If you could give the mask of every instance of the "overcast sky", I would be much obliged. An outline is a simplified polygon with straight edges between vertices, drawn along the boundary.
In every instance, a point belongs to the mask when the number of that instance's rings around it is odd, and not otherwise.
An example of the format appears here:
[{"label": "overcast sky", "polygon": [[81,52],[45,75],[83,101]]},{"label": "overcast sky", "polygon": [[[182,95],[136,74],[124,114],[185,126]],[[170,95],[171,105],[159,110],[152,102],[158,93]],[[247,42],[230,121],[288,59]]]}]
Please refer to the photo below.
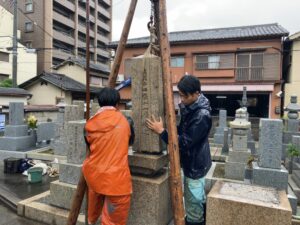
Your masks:
[{"label": "overcast sky", "polygon": [[[300,31],[300,0],[167,0],[168,31],[196,30],[201,29],[237,26],[251,25],[271,23],[278,23],[288,30],[291,34]],[[150,12],[150,0],[138,0],[137,6],[131,28],[129,38],[148,36],[148,32],[146,25],[149,20]],[[130,0],[113,0],[113,29],[112,40],[119,40],[130,3]]]}]

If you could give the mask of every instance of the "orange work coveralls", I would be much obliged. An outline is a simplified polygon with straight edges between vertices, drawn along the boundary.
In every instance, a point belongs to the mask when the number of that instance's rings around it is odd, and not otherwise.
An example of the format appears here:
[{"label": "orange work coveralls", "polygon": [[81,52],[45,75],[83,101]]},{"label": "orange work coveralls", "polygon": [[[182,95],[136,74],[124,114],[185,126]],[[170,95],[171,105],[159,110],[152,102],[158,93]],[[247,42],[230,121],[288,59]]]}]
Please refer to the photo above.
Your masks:
[{"label": "orange work coveralls", "polygon": [[85,128],[87,141],[90,145],[90,154],[85,160],[82,167],[83,173],[89,188],[88,199],[88,221],[92,224],[96,222],[101,214],[102,225],[125,225],[126,223],[130,206],[130,198],[132,191],[132,185],[130,172],[128,162],[128,151],[130,134],[130,127],[128,122],[121,112],[113,107],[102,107],[94,116],[87,121]]}]

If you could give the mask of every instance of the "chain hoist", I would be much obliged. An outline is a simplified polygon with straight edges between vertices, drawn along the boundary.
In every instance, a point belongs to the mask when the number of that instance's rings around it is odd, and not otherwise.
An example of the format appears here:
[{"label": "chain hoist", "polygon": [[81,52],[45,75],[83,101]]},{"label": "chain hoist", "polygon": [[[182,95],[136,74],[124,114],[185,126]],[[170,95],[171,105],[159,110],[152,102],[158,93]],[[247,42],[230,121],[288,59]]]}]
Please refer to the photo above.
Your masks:
[{"label": "chain hoist", "polygon": [[159,55],[160,52],[158,34],[159,36],[158,29],[158,14],[157,16],[158,7],[157,9],[158,0],[150,0],[151,2],[151,7],[150,20],[147,24],[147,27],[150,33],[150,39],[149,43],[150,47],[150,52],[155,55]]}]

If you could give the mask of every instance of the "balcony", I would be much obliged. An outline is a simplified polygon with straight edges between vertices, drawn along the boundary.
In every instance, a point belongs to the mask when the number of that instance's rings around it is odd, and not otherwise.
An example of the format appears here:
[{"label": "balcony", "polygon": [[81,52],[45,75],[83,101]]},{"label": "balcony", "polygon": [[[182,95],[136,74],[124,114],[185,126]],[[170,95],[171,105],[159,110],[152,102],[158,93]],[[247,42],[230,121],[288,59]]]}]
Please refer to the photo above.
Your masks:
[{"label": "balcony", "polygon": [[98,24],[100,27],[108,32],[112,31],[111,30],[110,26],[101,21],[98,21]]},{"label": "balcony", "polygon": [[108,6],[111,6],[111,0],[100,0],[103,2]]},{"label": "balcony", "polygon": [[75,4],[70,1],[66,0],[55,0],[56,2],[65,7],[69,9],[74,12],[75,12]]},{"label": "balcony", "polygon": [[74,28],[75,24],[75,22],[71,19],[64,16],[54,11],[53,14],[53,19],[59,22],[72,28]]},{"label": "balcony", "polygon": [[236,80],[239,81],[260,81],[264,80],[263,77],[263,68],[261,67],[250,67],[245,68],[237,68],[236,71]]},{"label": "balcony", "polygon": [[58,31],[54,29],[53,30],[53,34],[54,38],[62,42],[64,42],[70,45],[74,46],[74,38],[71,36],[65,33]]},{"label": "balcony", "polygon": [[97,54],[98,54],[108,59],[110,58],[110,53],[109,52],[105,50],[100,48],[99,46],[97,49]]},{"label": "balcony", "polygon": [[63,60],[65,60],[69,58],[70,57],[74,56],[75,55],[70,52],[68,52],[63,50],[55,49],[57,50],[53,50],[53,52],[52,57],[57,58]]},{"label": "balcony", "polygon": [[[85,9],[84,9],[80,7],[78,7],[78,14],[84,18],[86,18],[86,13]],[[93,23],[95,23],[95,17],[94,16],[90,14],[90,21]]]},{"label": "balcony", "polygon": [[[84,24],[80,23],[79,23],[78,27],[78,31],[79,31],[84,34],[86,34],[86,26]],[[95,38],[95,34],[94,30],[90,29],[90,37],[91,37]]]},{"label": "balcony", "polygon": [[98,33],[97,36],[97,40],[98,40],[106,44],[106,46],[109,42],[109,38],[105,37],[102,35]]},{"label": "balcony", "polygon": [[107,18],[107,19],[111,19],[111,14],[108,12],[110,11],[108,11],[104,8],[101,6],[100,7],[99,5],[98,10],[100,13],[101,14]]},{"label": "balcony", "polygon": [[[86,42],[83,40],[82,39],[78,39],[78,48],[86,49]],[[90,52],[95,53],[95,49],[97,48],[95,48],[93,43],[91,43],[90,46]]]}]

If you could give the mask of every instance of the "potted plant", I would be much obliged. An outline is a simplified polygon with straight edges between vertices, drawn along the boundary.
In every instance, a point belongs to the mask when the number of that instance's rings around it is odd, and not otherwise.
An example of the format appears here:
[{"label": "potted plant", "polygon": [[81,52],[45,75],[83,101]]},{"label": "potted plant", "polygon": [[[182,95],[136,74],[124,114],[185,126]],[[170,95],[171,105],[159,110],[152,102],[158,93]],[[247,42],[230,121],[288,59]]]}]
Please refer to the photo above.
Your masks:
[{"label": "potted plant", "polygon": [[298,146],[296,146],[291,143],[289,143],[287,147],[287,151],[289,158],[290,156],[289,167],[289,174],[292,174],[293,167],[294,157],[298,157],[300,154],[300,152],[298,148],[296,147]]}]

